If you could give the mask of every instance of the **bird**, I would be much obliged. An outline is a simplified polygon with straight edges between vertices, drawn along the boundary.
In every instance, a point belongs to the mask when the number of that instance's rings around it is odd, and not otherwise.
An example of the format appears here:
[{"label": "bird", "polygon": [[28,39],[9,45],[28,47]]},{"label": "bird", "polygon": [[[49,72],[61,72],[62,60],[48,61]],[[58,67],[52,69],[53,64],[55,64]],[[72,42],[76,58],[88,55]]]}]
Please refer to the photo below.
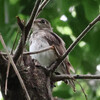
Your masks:
[{"label": "bird", "polygon": [[[29,52],[33,52],[38,51],[42,49],[46,48],[50,46],[52,46],[56,49],[51,49],[47,51],[36,54],[32,54],[31,57],[33,59],[37,60],[41,66],[48,67],[53,63],[61,56],[66,52],[65,44],[63,40],[55,33],[53,32],[53,28],[51,26],[50,22],[44,18],[39,18],[35,19],[35,20],[31,28],[32,33],[29,40]],[[70,75],[70,70],[75,73],[75,71],[68,59],[68,56],[58,67],[55,72],[55,73],[60,74],[66,74]],[[73,81],[74,80],[67,80],[66,83],[69,83],[72,87],[74,91],[75,89],[75,85]]]}]

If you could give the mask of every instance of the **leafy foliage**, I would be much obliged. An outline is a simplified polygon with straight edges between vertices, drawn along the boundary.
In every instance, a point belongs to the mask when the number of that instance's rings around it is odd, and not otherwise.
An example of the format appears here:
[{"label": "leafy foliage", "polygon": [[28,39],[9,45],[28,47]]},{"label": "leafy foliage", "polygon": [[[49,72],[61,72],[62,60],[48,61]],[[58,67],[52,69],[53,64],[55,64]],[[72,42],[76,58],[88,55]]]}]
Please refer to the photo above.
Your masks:
[{"label": "leafy foliage", "polygon": [[[50,2],[42,12],[39,17],[43,17],[49,20],[51,23],[55,33],[62,37],[66,44],[66,48],[70,47],[69,46],[83,30],[99,13],[100,0],[55,0],[51,0]],[[99,71],[96,69],[97,67],[100,63],[100,37],[100,23],[98,23],[79,43],[71,53],[70,52],[69,58],[76,71],[76,74],[86,74],[90,73],[93,74],[97,74]],[[16,16],[20,16],[20,18],[25,20],[26,21],[27,21],[32,10],[35,0],[0,0],[0,31],[10,51],[11,49],[17,33],[20,33],[20,29],[19,31],[16,21]],[[67,87],[64,83],[54,88],[53,96],[58,96],[61,98],[65,98],[68,100],[79,100],[83,98],[83,94],[81,90],[77,84],[76,86],[77,92],[75,93],[74,94],[72,90],[68,85]],[[89,100],[99,100],[100,98],[100,89],[99,91],[100,86],[98,85],[98,81],[93,80],[91,81],[85,81],[83,80],[80,82],[88,95]],[[3,50],[3,48],[0,43],[0,50]],[[66,21],[63,20],[66,19]],[[98,67],[99,69],[100,69],[100,67]],[[61,19],[62,16],[62,21]]]}]

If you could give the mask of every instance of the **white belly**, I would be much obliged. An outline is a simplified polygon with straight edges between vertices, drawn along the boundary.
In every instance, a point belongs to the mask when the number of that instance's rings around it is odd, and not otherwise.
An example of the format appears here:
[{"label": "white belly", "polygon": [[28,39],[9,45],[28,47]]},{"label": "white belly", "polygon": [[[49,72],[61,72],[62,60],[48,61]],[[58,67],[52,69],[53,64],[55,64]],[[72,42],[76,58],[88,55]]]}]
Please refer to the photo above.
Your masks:
[{"label": "white belly", "polygon": [[[46,67],[47,65],[47,67],[54,62],[57,58],[56,54],[55,54],[54,50],[50,50],[40,53],[31,55],[32,59],[36,59],[41,65]],[[38,39],[33,39],[33,40],[29,48],[30,53],[31,52],[33,52],[49,47],[50,46],[47,41],[42,38]]]}]

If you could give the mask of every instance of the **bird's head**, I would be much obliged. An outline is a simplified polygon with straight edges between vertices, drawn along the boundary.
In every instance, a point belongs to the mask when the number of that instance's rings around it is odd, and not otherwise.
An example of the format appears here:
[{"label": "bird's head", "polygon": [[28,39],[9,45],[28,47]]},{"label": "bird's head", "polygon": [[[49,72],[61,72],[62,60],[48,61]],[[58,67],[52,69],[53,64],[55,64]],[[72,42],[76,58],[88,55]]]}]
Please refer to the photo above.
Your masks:
[{"label": "bird's head", "polygon": [[39,18],[35,20],[33,26],[32,24],[32,29],[33,31],[40,30],[47,29],[51,31],[52,31],[51,24],[45,19],[43,18]]}]

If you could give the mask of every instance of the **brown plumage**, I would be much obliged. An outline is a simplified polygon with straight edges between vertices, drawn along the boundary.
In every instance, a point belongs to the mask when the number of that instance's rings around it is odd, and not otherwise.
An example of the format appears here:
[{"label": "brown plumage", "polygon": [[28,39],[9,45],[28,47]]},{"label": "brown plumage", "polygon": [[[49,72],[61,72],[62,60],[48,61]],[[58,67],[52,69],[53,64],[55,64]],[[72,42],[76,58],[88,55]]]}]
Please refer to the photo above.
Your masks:
[{"label": "brown plumage", "polygon": [[[53,32],[50,24],[46,19],[40,18],[38,19],[36,19],[33,26],[32,25],[32,30],[33,32],[30,39],[30,47],[29,49],[31,52],[39,50],[47,47],[48,46],[54,46],[57,51],[56,52],[57,52],[56,54],[55,51],[54,50],[49,50],[45,52],[39,54],[31,55],[32,57],[33,58],[39,61],[40,64],[44,66],[48,66],[54,62],[58,57],[59,54],[60,57],[62,55],[66,52],[65,44],[63,40],[56,34]],[[75,72],[73,68],[68,59],[67,57],[63,62],[57,69],[56,71],[60,74],[70,74],[70,70],[73,70],[71,71]],[[73,80],[68,80],[69,84],[73,87],[74,90],[75,88],[75,86]],[[67,80],[64,81],[67,82]],[[57,56],[57,54],[58,53],[58,55]]]}]

